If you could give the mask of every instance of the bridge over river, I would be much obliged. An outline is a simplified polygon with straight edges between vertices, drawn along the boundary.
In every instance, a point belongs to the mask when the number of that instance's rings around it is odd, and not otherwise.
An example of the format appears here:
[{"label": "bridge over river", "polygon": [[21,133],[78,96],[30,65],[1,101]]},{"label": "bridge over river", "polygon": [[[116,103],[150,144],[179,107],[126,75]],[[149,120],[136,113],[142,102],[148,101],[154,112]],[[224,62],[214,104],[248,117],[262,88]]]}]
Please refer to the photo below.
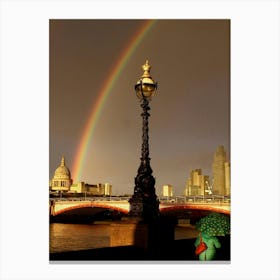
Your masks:
[{"label": "bridge over river", "polygon": [[[76,209],[93,208],[98,209],[101,211],[108,210],[118,211],[119,213],[128,214],[130,205],[127,197],[123,198],[121,197],[113,198],[109,197],[107,198],[100,198],[68,199],[50,199],[50,215],[55,216],[66,213],[72,211]],[[219,196],[208,198],[197,196],[191,197],[176,197],[169,199],[160,199],[160,203],[159,207],[162,214],[174,213],[177,212],[191,210],[196,210],[217,212],[226,214],[230,215],[230,201],[224,197]]]}]

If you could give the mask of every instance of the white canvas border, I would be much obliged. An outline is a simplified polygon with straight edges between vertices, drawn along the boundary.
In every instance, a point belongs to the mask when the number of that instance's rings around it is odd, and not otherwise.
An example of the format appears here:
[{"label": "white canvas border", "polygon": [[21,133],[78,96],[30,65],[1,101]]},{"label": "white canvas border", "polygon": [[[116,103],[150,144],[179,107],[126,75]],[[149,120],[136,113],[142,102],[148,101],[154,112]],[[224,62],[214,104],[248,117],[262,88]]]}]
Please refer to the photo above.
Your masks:
[{"label": "white canvas border", "polygon": [[[278,266],[279,258],[279,123],[279,1],[108,1],[23,1],[1,1],[1,197],[0,211],[1,217],[1,279],[151,279],[266,279],[278,279],[280,275]],[[232,260],[230,265],[220,265],[216,264],[199,266],[192,264],[156,265],[120,264],[100,265],[94,264],[54,265],[48,263],[48,242],[47,191],[41,191],[48,179],[48,20],[53,18],[219,18],[231,20],[231,96],[232,120],[231,125],[232,197]]]}]

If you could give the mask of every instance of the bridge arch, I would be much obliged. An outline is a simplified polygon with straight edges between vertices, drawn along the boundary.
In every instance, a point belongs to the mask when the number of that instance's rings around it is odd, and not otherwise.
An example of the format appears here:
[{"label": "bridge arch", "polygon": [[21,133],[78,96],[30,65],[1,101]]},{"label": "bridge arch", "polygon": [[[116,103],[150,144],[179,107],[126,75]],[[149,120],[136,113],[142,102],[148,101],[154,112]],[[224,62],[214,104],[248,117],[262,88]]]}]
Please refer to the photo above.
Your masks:
[{"label": "bridge arch", "polygon": [[226,214],[229,215],[230,215],[230,211],[229,209],[219,208],[216,206],[207,205],[203,204],[200,205],[196,204],[178,205],[174,204],[176,205],[166,205],[166,207],[162,206],[160,210],[160,211],[162,214],[166,214],[174,212],[176,212],[184,210],[191,210],[208,211]]},{"label": "bridge arch", "polygon": [[86,208],[97,208],[107,210],[111,210],[116,211],[123,214],[127,214],[128,212],[128,210],[123,208],[124,207],[119,207],[114,205],[90,202],[86,203],[83,203],[79,204],[79,203],[72,205],[67,206],[59,209],[56,209],[55,205],[53,206],[54,208],[51,212],[52,216],[55,216],[63,214],[73,210],[76,210]]}]

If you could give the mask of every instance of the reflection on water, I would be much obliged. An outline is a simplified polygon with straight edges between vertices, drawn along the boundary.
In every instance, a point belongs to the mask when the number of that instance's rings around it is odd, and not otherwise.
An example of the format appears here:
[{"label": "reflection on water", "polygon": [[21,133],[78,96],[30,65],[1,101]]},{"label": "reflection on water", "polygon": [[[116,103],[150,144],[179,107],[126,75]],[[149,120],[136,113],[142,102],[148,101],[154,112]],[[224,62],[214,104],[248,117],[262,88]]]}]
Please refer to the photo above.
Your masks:
[{"label": "reflection on water", "polygon": [[[110,241],[110,226],[105,224],[73,224],[51,223],[50,226],[50,253],[68,251],[73,251],[78,250],[100,248],[105,247],[109,247]],[[185,226],[183,227],[176,227],[175,232],[175,240],[190,238],[196,238],[198,232],[191,226]]]},{"label": "reflection on water", "polygon": [[51,223],[50,226],[50,253],[55,252],[59,252],[77,250],[99,248],[104,247],[108,247],[110,242],[109,231],[109,227],[106,225],[97,225],[77,224],[73,224]]}]

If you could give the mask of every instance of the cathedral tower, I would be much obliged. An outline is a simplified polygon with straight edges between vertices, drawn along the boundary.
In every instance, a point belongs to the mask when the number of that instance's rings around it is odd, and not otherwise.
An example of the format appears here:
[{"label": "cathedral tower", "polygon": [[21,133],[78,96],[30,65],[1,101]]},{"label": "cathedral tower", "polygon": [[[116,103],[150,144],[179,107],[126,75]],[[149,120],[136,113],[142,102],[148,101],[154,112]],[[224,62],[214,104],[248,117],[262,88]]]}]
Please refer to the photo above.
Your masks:
[{"label": "cathedral tower", "polygon": [[51,181],[51,190],[54,191],[69,191],[71,184],[72,186],[72,181],[70,172],[68,168],[67,168],[65,164],[65,159],[63,155],[61,161],[60,165],[55,171],[53,179]]}]

